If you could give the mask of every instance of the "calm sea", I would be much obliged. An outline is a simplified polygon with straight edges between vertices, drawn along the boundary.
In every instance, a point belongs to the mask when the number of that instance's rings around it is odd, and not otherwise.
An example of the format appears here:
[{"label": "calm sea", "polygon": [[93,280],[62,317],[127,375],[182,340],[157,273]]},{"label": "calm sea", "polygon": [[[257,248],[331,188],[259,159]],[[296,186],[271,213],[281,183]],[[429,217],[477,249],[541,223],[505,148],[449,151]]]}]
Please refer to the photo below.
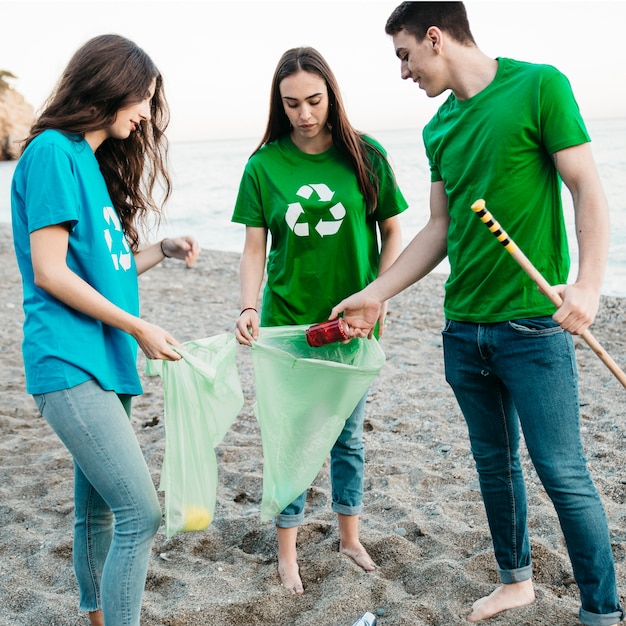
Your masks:
[{"label": "calm sea", "polygon": [[[160,236],[188,233],[194,234],[204,248],[240,252],[243,248],[244,226],[230,223],[231,215],[242,171],[248,157],[256,146],[256,139],[236,139],[171,144],[171,163],[174,181],[174,191],[167,208],[167,222],[161,229]],[[603,290],[603,294],[626,297],[626,119],[611,120],[593,120],[588,122],[595,157],[609,202],[612,228],[608,268]],[[387,149],[401,188],[411,207],[401,217],[405,246],[428,219],[429,175],[419,129],[406,130],[371,132]],[[9,193],[11,176],[16,163],[0,163],[0,222],[10,222]],[[565,212],[571,241],[573,275],[576,270],[576,246],[574,234],[573,210],[569,194],[564,191]],[[445,261],[435,271],[446,272],[448,267]]]}]

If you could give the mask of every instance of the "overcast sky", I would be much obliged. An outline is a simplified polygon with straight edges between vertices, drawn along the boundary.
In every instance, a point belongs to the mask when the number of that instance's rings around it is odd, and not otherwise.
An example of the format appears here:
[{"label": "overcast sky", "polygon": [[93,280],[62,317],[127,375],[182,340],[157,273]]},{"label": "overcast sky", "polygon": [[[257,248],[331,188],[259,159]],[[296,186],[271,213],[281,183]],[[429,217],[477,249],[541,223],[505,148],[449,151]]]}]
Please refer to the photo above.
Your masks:
[{"label": "overcast sky", "polygon": [[[164,76],[172,117],[169,133],[171,141],[237,137],[260,137],[265,126],[271,77],[281,53],[297,45],[313,45],[325,56],[337,76],[352,124],[367,132],[396,128],[421,128],[443,99],[430,100],[412,83],[402,81],[390,38],[384,32],[385,21],[399,1],[316,0],[262,1],[81,0],[69,2],[53,0],[0,1],[2,32],[0,39],[0,67],[18,76],[12,83],[36,109],[42,104],[74,51],[93,35],[112,32],[131,38],[149,53]],[[467,0],[466,5],[473,34],[479,46],[486,54],[553,64],[568,74],[585,118],[626,117],[626,48],[624,41],[626,2],[612,1]]]}]

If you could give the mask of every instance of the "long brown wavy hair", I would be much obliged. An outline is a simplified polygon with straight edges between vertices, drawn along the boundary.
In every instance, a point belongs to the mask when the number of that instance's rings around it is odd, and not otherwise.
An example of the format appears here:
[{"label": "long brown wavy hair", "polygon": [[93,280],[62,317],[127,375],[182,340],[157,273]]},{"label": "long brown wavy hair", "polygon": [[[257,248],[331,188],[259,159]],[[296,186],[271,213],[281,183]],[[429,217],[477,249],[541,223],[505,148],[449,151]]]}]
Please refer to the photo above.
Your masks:
[{"label": "long brown wavy hair", "polygon": [[[112,200],[132,249],[138,250],[140,237],[137,225],[147,229],[150,215],[160,222],[163,206],[171,194],[171,180],[168,171],[168,143],[164,133],[169,121],[169,110],[164,94],[162,77],[149,56],[133,42],[119,35],[108,34],[95,37],[88,41],[74,54],[30,130],[23,149],[37,136],[47,129],[56,129],[69,135],[81,137],[87,132],[110,127],[120,109],[148,98],[152,81],[156,78],[156,89],[151,101],[151,119],[141,121],[141,127],[126,139],[107,138],[100,146],[95,154]],[[159,202],[154,197],[157,189],[161,192]]]},{"label": "long brown wavy hair", "polygon": [[319,52],[311,47],[297,47],[286,51],[279,61],[272,80],[268,121],[264,136],[255,152],[265,144],[291,132],[290,122],[285,112],[279,88],[282,80],[300,71],[304,71],[317,75],[325,81],[327,87],[329,100],[328,123],[331,130],[333,142],[338,149],[347,156],[353,167],[357,177],[359,188],[365,200],[368,212],[374,212],[377,206],[379,182],[372,164],[370,152],[380,152],[371,144],[365,141],[361,133],[353,128],[348,119],[336,78],[328,64]]}]

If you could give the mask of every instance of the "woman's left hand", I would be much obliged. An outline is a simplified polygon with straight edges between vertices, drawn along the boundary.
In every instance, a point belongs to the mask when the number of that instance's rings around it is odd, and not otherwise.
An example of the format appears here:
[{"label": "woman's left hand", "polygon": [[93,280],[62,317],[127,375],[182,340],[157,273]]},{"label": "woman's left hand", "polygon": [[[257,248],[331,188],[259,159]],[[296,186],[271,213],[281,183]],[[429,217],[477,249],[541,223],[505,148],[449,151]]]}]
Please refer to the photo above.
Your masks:
[{"label": "woman's left hand", "polygon": [[187,267],[192,267],[195,263],[200,255],[201,249],[197,241],[191,236],[182,236],[180,237],[164,239],[161,244],[162,250],[167,257],[180,259],[185,261]]}]

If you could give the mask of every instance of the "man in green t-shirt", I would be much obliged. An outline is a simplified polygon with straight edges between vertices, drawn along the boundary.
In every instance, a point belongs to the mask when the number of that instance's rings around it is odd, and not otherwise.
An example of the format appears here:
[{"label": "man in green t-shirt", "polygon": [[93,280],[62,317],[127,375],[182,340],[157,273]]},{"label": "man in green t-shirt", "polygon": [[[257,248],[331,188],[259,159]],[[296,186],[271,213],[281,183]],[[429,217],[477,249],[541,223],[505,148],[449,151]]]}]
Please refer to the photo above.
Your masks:
[{"label": "man in green t-shirt", "polygon": [[[392,36],[403,79],[412,79],[430,98],[452,92],[424,129],[423,137],[431,171],[430,219],[388,271],[359,292],[337,304],[330,317],[343,312],[355,335],[368,334],[376,320],[380,304],[428,274],[447,254],[450,265],[444,304],[446,323],[443,333],[446,378],[453,390],[466,420],[502,584],[493,593],[475,602],[467,620],[474,622],[534,601],[526,495],[519,452],[520,432],[539,476],[558,513],[581,598],[580,620],[591,626],[611,626],[622,620],[607,522],[603,507],[587,469],[580,436],[577,374],[572,336],[588,329],[597,311],[609,240],[607,205],[589,145],[589,138],[567,79],[554,67],[486,56],[475,44],[462,2],[403,2],[390,16],[385,31]],[[482,197],[515,242],[564,299],[557,311],[471,211],[472,204]],[[579,252],[578,277],[568,286],[569,260],[561,199],[561,179],[573,196]]]}]

